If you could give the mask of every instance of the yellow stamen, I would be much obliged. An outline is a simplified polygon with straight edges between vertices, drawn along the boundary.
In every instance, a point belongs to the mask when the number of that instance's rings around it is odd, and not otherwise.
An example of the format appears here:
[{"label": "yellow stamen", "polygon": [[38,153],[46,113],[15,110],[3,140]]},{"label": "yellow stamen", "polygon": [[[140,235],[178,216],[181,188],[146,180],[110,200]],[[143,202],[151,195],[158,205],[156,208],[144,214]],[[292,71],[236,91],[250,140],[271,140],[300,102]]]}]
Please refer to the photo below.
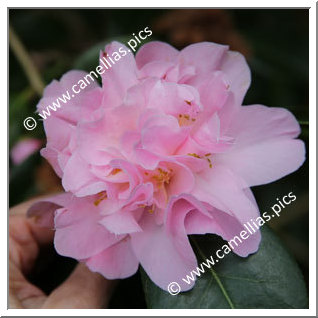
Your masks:
[{"label": "yellow stamen", "polygon": [[119,174],[117,173],[122,172],[122,169],[116,168],[112,170],[111,174],[114,175]]},{"label": "yellow stamen", "polygon": [[201,159],[201,158],[198,154],[194,153],[188,153],[189,156],[192,156],[196,158]]},{"label": "yellow stamen", "polygon": [[159,183],[157,184],[160,188],[163,184],[169,184],[170,182],[171,175],[172,169],[169,169],[169,171],[166,171],[159,167],[158,169],[157,169],[159,173],[157,174],[152,175],[152,177],[150,177]]},{"label": "yellow stamen", "polygon": [[178,120],[179,126],[187,126],[191,125],[191,120],[192,122],[196,121],[196,119],[191,117],[187,114],[179,114],[178,117],[179,119]]},{"label": "yellow stamen", "polygon": [[104,200],[107,199],[107,192],[105,191],[101,191],[103,192],[99,192],[97,195],[97,199],[94,201],[94,205],[97,206]]},{"label": "yellow stamen", "polygon": [[179,114],[178,118],[179,116],[178,122],[180,127],[185,126],[189,126],[190,124],[189,119],[190,121],[190,119],[189,115],[185,114],[181,115],[183,114]]},{"label": "yellow stamen", "polygon": [[212,169],[212,162],[210,158],[207,157],[211,156],[211,153],[208,153],[203,156],[205,157],[202,157],[195,153],[188,153],[188,155],[199,159],[206,159],[208,161],[210,169],[211,167]]},{"label": "yellow stamen", "polygon": [[155,210],[155,205],[153,203],[152,207],[147,211],[151,214],[153,214]]}]

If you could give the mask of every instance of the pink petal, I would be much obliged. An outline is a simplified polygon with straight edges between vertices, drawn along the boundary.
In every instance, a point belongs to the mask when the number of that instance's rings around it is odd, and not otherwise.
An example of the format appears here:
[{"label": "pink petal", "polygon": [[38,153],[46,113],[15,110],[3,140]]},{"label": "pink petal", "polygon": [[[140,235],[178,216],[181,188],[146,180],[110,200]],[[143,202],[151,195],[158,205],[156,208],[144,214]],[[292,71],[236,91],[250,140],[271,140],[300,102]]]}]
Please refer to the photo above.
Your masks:
[{"label": "pink petal", "polygon": [[101,273],[105,278],[110,279],[126,278],[136,273],[139,264],[132,250],[131,245],[130,239],[127,237],[122,240],[106,249],[100,253],[91,257],[87,261],[86,259],[86,264],[91,271]]},{"label": "pink petal", "polygon": [[154,116],[148,120],[144,127],[142,131],[141,143],[144,148],[145,149],[153,153],[161,155],[170,155],[174,154],[176,150],[182,143],[185,139],[188,133],[186,129],[180,129],[177,119],[171,116]]},{"label": "pink petal", "polygon": [[21,163],[30,156],[34,153],[40,149],[42,143],[41,140],[33,138],[29,138],[20,141],[14,145],[10,153],[13,163],[17,165]]},{"label": "pink petal", "polygon": [[[65,167],[62,183],[63,186],[66,191],[70,191],[78,195],[79,193],[83,196],[92,194],[92,182],[99,185],[95,188],[100,188],[101,181],[96,178],[89,170],[89,166],[83,159],[78,152],[75,152],[69,160]],[[83,187],[88,187],[84,192]],[[96,189],[98,191],[97,194],[100,190]]]},{"label": "pink petal", "polygon": [[167,187],[169,194],[169,196],[181,194],[179,193],[190,193],[192,190],[194,186],[195,182],[194,174],[192,172],[188,167],[183,165],[179,163],[178,164],[170,163],[169,166],[173,171],[173,176],[171,179],[171,181]]},{"label": "pink petal", "polygon": [[[105,71],[101,76],[102,76],[103,89],[104,93],[103,105],[108,108],[113,107],[120,105],[128,89],[138,83],[137,80],[137,69],[133,54],[129,50],[126,46],[118,42],[115,41],[105,47],[105,52],[107,53],[107,57],[102,51],[100,55],[100,59],[103,59],[103,55],[107,59],[112,66]],[[115,52],[119,53],[120,51],[124,51],[127,53],[120,53],[121,57],[117,62],[113,60],[116,64],[112,64],[109,59],[112,55]],[[102,63],[99,65],[106,69]],[[104,62],[106,65],[108,64]]]},{"label": "pink petal", "polygon": [[[82,71],[70,71],[63,75],[63,77],[58,81],[54,80],[44,89],[43,98],[39,102],[37,106],[38,113],[42,113],[43,110],[50,110],[50,116],[46,120],[52,117],[58,117],[70,123],[75,124],[81,119],[81,107],[85,106],[93,109],[100,105],[95,103],[100,103],[100,90],[96,78],[92,81],[78,94],[73,94],[72,87],[78,84],[79,81],[84,79],[87,73]],[[94,96],[95,104],[90,104],[86,97],[86,93],[94,89]],[[56,111],[46,107],[50,106],[56,109]],[[64,99],[65,103],[61,100]],[[54,107],[54,102],[56,106]]]},{"label": "pink petal", "polygon": [[125,210],[130,211],[132,211],[145,206],[151,206],[153,203],[153,196],[154,188],[152,183],[148,182],[147,183],[141,184],[135,187],[130,196],[125,203]]},{"label": "pink petal", "polygon": [[219,67],[224,56],[228,49],[228,46],[221,45],[214,43],[204,42],[193,44],[188,46],[181,51],[178,57],[178,61],[182,64],[187,64],[194,65],[196,69],[198,74],[203,73],[208,73],[219,68]]},{"label": "pink petal", "polygon": [[[156,83],[149,92],[149,98],[148,103],[151,108],[156,111],[160,110],[161,112],[175,116],[177,119],[180,114],[187,114],[191,117],[196,117],[198,113],[203,109],[200,103],[200,96],[198,91],[193,87],[189,85],[172,83],[168,82],[157,81]],[[189,102],[191,104],[189,107]]]},{"label": "pink petal", "polygon": [[[188,234],[200,234],[209,233],[214,226],[213,222],[213,218],[208,212],[203,204],[190,194],[183,194],[176,196],[172,197],[166,210],[165,219],[165,223],[166,227],[167,235],[172,235],[177,245],[185,239],[179,236],[184,236]],[[190,224],[189,220],[194,220],[194,223]],[[199,223],[200,224],[199,228],[195,225]],[[201,221],[206,221],[205,225]],[[199,232],[194,232],[197,228]],[[192,215],[197,215],[195,217]],[[183,249],[180,247],[181,251]],[[197,217],[199,215],[201,217]]]},{"label": "pink petal", "polygon": [[249,67],[246,61],[244,56],[238,52],[230,51],[226,52],[224,60],[222,62],[221,69],[223,73],[225,73],[229,82],[229,90],[234,93],[235,99],[235,105],[240,106],[247,91],[250,85],[251,81],[251,72]]},{"label": "pink petal", "polygon": [[54,212],[58,209],[65,206],[71,199],[72,195],[68,193],[63,193],[51,197],[45,198],[35,203],[28,209],[27,214],[28,217],[36,217],[36,223],[41,226],[45,227],[54,228]]},{"label": "pink petal", "polygon": [[94,182],[81,187],[80,189],[75,192],[77,197],[83,197],[93,195],[101,192],[106,190],[107,188],[107,186],[105,182],[98,181],[94,181]]},{"label": "pink petal", "polygon": [[191,272],[197,265],[197,261],[187,238],[180,242],[177,248],[171,236],[167,236],[163,226],[157,226],[153,220],[154,216],[146,213],[140,223],[140,225],[144,231],[132,234],[131,237],[132,245],[134,253],[149,277],[160,287],[166,291],[170,282],[178,282],[180,285],[183,291],[189,290],[193,287],[193,283],[189,285],[183,282],[181,279]]},{"label": "pink petal", "polygon": [[209,74],[205,80],[201,79],[199,84],[197,84],[201,102],[204,106],[207,113],[210,114],[222,108],[228,97],[229,93],[229,83],[222,72],[219,71]]},{"label": "pink petal", "polygon": [[[257,228],[253,227],[249,232],[242,222],[226,213],[217,209],[211,207],[207,207],[213,217],[214,221],[217,225],[215,228],[215,234],[219,235],[225,240],[229,241],[235,239],[238,244],[232,243],[233,252],[239,255],[239,256],[246,257],[250,254],[254,253],[258,250],[261,239],[261,233]],[[246,239],[239,239],[235,238],[240,236],[241,231],[245,231],[250,236]],[[252,224],[251,219],[246,222],[251,222],[249,223]],[[252,220],[255,221],[256,217],[255,216]],[[248,227],[248,223],[244,224]]]},{"label": "pink petal", "polygon": [[[172,199],[167,210],[166,219],[166,223],[168,235],[172,235],[174,242],[179,243],[186,234],[203,234],[210,233],[219,235],[226,240],[232,240],[235,236],[239,236],[241,231],[246,229],[236,218],[231,216],[224,212],[216,209],[208,205],[203,205],[193,197],[190,195],[182,195]],[[257,251],[260,241],[260,232],[257,231],[250,237],[246,241],[242,239],[238,245],[232,244],[235,253],[241,256],[246,256]]]},{"label": "pink petal", "polygon": [[139,69],[140,69],[145,65],[153,61],[157,61],[174,62],[179,52],[173,47],[166,43],[157,41],[152,41],[154,42],[147,43],[142,46],[138,51],[136,55],[136,62]]},{"label": "pink petal", "polygon": [[196,234],[219,233],[217,232],[219,231],[215,230],[216,226],[215,222],[211,216],[207,216],[201,213],[196,210],[191,210],[193,211],[188,211],[186,217],[185,217],[183,226],[185,227],[187,235]]},{"label": "pink petal", "polygon": [[45,158],[49,163],[52,167],[57,175],[58,175],[61,179],[63,175],[63,171],[60,164],[59,163],[59,152],[55,150],[53,150],[49,148],[42,148],[40,152],[41,156]]},{"label": "pink petal", "polygon": [[192,193],[198,200],[205,202],[217,209],[225,212],[238,220],[242,224],[243,224],[251,219],[259,216],[259,212],[257,207],[246,195],[244,191],[244,182],[236,176],[226,167],[214,164],[212,168],[196,175],[196,185]]},{"label": "pink petal", "polygon": [[100,220],[99,223],[103,225],[108,231],[117,235],[122,234],[126,234],[143,231],[142,230],[136,221],[132,211],[126,211],[124,210],[125,209],[117,211],[117,212],[107,216]]},{"label": "pink petal", "polygon": [[55,224],[56,232],[54,240],[54,244],[57,251],[60,255],[71,257],[77,259],[85,259],[98,253],[117,242],[123,237],[108,232],[105,227],[99,223],[101,219],[101,215],[99,213],[99,208],[95,206],[92,197],[89,201],[87,198],[79,199],[77,198],[70,201],[66,208],[61,209],[56,212],[55,219]]},{"label": "pink petal", "polygon": [[107,165],[112,158],[121,158],[120,146],[124,133],[132,131],[136,128],[139,112],[140,105],[124,105],[111,109],[106,110],[104,115],[98,120],[90,122],[83,122],[78,125],[78,144],[82,157],[89,163],[96,165]]},{"label": "pink petal", "polygon": [[62,177],[65,166],[67,162],[71,156],[71,145],[75,137],[75,126],[57,117],[52,116],[44,121],[44,126],[47,138],[47,143],[46,147],[41,150],[41,155],[48,160],[54,169],[58,176]]},{"label": "pink petal", "polygon": [[[65,92],[65,89],[69,89],[76,83],[85,76],[87,75],[87,72],[81,71],[73,70],[66,73],[61,77],[60,81],[55,80],[44,89],[44,91],[43,95],[48,96],[58,96]],[[92,82],[90,86],[87,87],[88,90],[98,87],[98,85],[96,82]]]},{"label": "pink petal", "polygon": [[227,134],[235,136],[235,145],[225,154],[219,154],[215,156],[215,162],[219,162],[230,167],[232,171],[241,176],[246,181],[247,185],[252,186],[268,183],[276,180],[298,169],[303,163],[305,159],[305,150],[304,143],[300,140],[292,139],[298,136],[300,130],[299,125],[291,113],[284,109],[278,108],[270,108],[258,105],[242,107],[228,131]]},{"label": "pink petal", "polygon": [[57,117],[52,116],[45,120],[44,123],[45,132],[47,137],[47,147],[50,148],[57,150],[62,151],[69,145],[72,135],[75,134],[75,126]]},{"label": "pink petal", "polygon": [[153,77],[162,78],[165,76],[169,69],[171,69],[174,65],[175,64],[164,61],[154,61],[146,64],[140,69],[139,73],[139,77],[142,78]]}]

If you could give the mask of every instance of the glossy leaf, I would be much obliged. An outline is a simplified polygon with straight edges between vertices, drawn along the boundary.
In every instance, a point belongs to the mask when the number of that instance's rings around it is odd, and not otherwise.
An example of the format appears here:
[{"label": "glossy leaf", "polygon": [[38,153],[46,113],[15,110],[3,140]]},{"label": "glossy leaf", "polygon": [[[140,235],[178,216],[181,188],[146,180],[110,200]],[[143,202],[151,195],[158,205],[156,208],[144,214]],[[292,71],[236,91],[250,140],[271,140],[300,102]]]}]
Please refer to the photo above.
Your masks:
[{"label": "glossy leaf", "polygon": [[[197,279],[195,287],[190,291],[173,296],[158,287],[148,278],[142,269],[142,279],[148,308],[245,308],[307,308],[308,304],[306,287],[301,273],[297,265],[276,236],[268,227],[264,226],[262,230],[262,242],[257,253],[246,258],[242,258],[231,252],[210,269],[206,269],[205,274]],[[199,264],[211,255],[215,256],[215,252],[225,243],[214,235],[196,236],[190,237],[197,254]]]}]

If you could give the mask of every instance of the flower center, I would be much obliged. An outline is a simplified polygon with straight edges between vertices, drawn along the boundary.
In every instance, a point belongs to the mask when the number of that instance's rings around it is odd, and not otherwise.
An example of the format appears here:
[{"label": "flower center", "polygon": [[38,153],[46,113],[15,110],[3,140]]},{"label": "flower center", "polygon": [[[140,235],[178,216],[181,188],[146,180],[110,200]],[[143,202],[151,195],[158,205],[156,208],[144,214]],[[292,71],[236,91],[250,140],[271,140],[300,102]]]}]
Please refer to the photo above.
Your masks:
[{"label": "flower center", "polygon": [[164,186],[169,184],[173,173],[173,170],[171,169],[164,169],[159,167],[153,172],[146,171],[145,174],[146,175],[148,180],[152,182],[157,188],[158,189],[164,187]]}]

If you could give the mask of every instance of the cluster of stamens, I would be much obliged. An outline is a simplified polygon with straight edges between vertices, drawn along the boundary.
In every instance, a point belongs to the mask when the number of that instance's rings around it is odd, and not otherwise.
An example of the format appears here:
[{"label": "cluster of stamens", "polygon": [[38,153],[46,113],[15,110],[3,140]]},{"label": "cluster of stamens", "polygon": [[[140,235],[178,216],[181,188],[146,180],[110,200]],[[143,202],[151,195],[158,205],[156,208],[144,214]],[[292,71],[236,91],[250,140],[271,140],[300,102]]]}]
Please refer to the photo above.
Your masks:
[{"label": "cluster of stamens", "polygon": [[[154,171],[156,172],[149,171],[145,171],[144,174],[148,180],[154,182],[155,186],[156,184],[157,189],[163,188],[170,183],[173,174],[173,170],[171,168],[165,169],[159,167]],[[193,157],[195,158],[207,160],[208,163],[210,168],[212,168],[212,162],[210,158],[211,154],[212,153],[207,153],[203,155],[199,155],[195,153],[188,153],[188,155]],[[107,193],[106,191],[102,191],[97,194],[97,197],[93,205],[98,206],[102,201],[107,199]],[[138,207],[145,208],[149,207],[148,211],[149,213],[153,213],[155,209],[155,205],[149,206],[143,204]],[[116,168],[112,170],[111,175],[115,175],[122,171],[121,169],[117,168]]]},{"label": "cluster of stamens", "polygon": [[[196,121],[196,118],[187,114],[179,114],[178,117],[179,126],[188,126],[192,124],[192,123]],[[191,101],[185,100],[185,103],[190,106],[193,106]],[[199,114],[197,113],[199,112],[194,110],[196,109],[192,108],[191,113],[194,113]]]},{"label": "cluster of stamens", "polygon": [[191,123],[196,121],[196,119],[191,117],[187,114],[179,114],[178,117],[178,122],[180,126],[189,126]]},{"label": "cluster of stamens", "polygon": [[158,174],[153,174],[151,177],[152,179],[156,181],[158,186],[164,185],[166,184],[167,186],[170,182],[171,177],[172,169],[167,170],[169,171],[163,170],[164,169],[160,168],[161,167],[157,168]]}]

